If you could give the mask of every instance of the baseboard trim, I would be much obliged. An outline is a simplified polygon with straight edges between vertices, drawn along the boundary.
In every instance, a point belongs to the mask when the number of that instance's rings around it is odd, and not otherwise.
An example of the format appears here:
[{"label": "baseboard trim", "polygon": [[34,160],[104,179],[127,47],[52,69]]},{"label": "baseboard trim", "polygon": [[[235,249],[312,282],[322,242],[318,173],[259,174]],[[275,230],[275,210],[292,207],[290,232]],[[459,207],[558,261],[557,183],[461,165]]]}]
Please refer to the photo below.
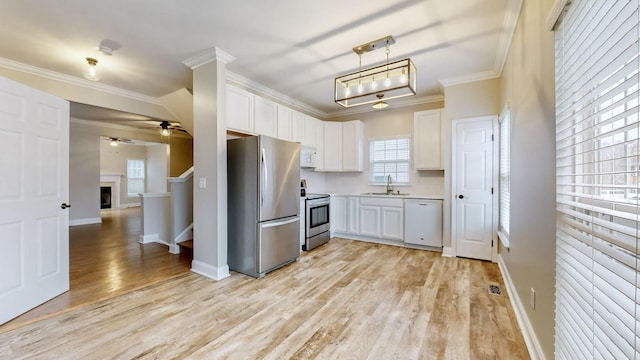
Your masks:
[{"label": "baseboard trim", "polygon": [[178,243],[192,239],[192,235],[190,232],[193,228],[193,223],[191,223],[177,236],[175,238],[173,242]]},{"label": "baseboard trim", "polygon": [[139,202],[135,202],[137,203],[121,203],[119,209],[124,209],[134,207],[141,207],[141,203]]},{"label": "baseboard trim", "polygon": [[525,310],[524,305],[519,296],[513,283],[505,263],[501,255],[498,255],[498,263],[509,297],[511,303],[519,326],[521,330],[530,356],[532,360],[546,360],[544,353]]},{"label": "baseboard trim", "polygon": [[203,276],[210,278],[217,281],[221,280],[230,276],[229,267],[226,265],[219,267],[213,266],[193,259],[191,271]]},{"label": "baseboard trim", "polygon": [[99,217],[95,218],[87,218],[81,219],[69,220],[69,226],[77,226],[82,225],[97,224],[102,223],[101,219],[102,218]]},{"label": "baseboard trim", "polygon": [[144,244],[146,244],[154,242],[161,242],[159,238],[159,235],[157,233],[155,234],[141,235],[140,234],[139,243]]},{"label": "baseboard trim", "polygon": [[442,256],[445,257],[456,257],[454,249],[451,247],[443,247]]}]

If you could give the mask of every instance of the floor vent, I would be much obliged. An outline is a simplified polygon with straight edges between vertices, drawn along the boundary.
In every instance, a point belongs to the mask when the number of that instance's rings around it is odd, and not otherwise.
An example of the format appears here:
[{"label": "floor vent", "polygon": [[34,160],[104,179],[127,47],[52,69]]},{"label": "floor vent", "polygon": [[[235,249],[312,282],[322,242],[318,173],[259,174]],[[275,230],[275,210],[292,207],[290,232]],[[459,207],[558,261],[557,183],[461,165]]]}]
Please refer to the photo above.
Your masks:
[{"label": "floor vent", "polygon": [[490,285],[489,284],[488,289],[489,294],[502,296],[502,292],[501,288],[497,285]]}]

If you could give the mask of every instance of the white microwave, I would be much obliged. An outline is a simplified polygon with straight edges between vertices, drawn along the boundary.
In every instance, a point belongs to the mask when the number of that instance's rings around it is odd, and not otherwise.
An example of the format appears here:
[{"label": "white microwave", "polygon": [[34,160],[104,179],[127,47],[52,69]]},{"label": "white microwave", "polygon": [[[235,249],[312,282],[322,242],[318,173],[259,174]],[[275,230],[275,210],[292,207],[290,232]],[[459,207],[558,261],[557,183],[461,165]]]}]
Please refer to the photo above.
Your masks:
[{"label": "white microwave", "polygon": [[303,168],[315,168],[316,166],[316,150],[312,148],[306,147],[301,147],[300,156],[300,166]]}]

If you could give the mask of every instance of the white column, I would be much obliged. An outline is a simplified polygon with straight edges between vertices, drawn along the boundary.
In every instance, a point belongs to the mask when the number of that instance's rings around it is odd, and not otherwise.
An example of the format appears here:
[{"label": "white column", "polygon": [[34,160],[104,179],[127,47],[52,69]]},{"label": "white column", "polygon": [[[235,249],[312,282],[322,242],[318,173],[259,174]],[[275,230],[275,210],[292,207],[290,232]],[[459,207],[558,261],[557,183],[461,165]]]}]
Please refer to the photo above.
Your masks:
[{"label": "white column", "polygon": [[193,110],[194,188],[193,220],[194,238],[194,257],[191,270],[212,279],[219,280],[230,276],[227,259],[227,197],[226,122],[226,87],[225,82],[226,64],[236,59],[218,48],[213,48],[182,62],[193,70]]}]

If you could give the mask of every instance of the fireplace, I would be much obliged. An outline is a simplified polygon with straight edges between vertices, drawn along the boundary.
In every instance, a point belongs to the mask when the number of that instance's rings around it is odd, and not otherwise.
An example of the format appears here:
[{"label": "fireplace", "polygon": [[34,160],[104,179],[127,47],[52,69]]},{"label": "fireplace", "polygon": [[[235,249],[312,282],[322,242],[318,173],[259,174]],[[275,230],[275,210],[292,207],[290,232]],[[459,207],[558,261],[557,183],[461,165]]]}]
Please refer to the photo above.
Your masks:
[{"label": "fireplace", "polygon": [[[120,186],[121,178],[125,175],[121,174],[106,174],[102,173],[104,174],[100,174],[100,195],[101,209],[120,209]],[[108,202],[105,197],[106,191],[109,191]],[[108,187],[108,190],[103,189]],[[107,201],[109,205],[106,206]]]},{"label": "fireplace", "polygon": [[111,209],[112,207],[111,199],[112,197],[112,190],[111,186],[101,186],[100,189],[100,197],[101,201],[100,206],[101,209]]}]

